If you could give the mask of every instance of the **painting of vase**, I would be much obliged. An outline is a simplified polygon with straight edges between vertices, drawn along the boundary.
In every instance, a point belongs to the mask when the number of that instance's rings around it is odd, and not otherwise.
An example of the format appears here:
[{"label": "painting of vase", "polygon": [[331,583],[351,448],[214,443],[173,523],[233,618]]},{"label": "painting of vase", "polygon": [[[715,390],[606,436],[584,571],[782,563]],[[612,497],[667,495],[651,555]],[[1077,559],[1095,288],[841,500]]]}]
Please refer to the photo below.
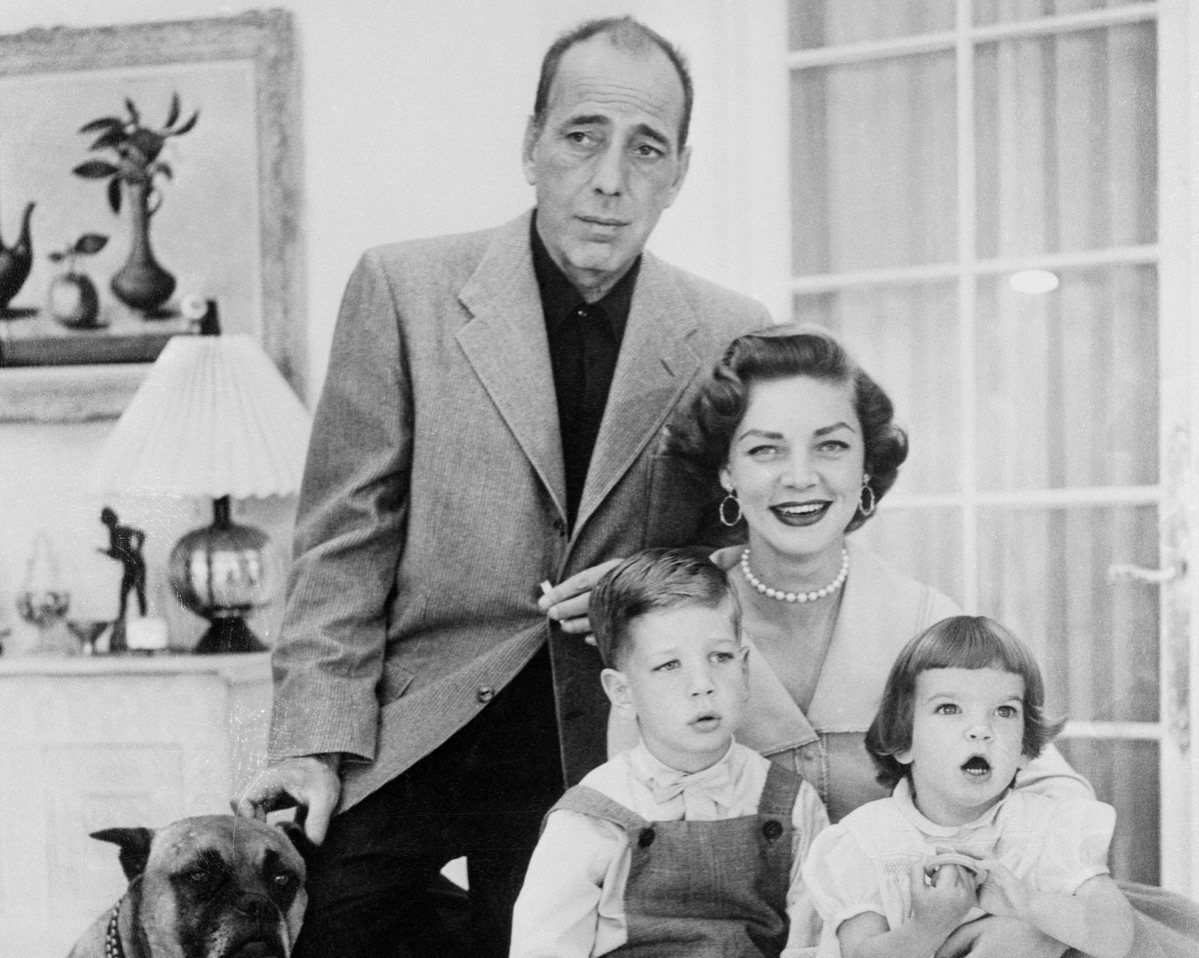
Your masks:
[{"label": "painting of vase", "polygon": [[[57,27],[52,45],[37,31],[0,37],[0,300],[11,285],[10,302],[0,304],[0,419],[7,418],[20,397],[6,390],[6,367],[70,365],[84,370],[94,364],[151,362],[170,336],[193,331],[180,306],[191,298],[219,301],[224,330],[258,336],[286,375],[299,374],[292,329],[303,301],[298,164],[292,151],[298,144],[297,69],[292,52],[292,22],[286,11],[257,11],[226,18],[75,29]],[[67,267],[49,257],[90,234],[108,238],[105,245],[74,263],[71,283],[98,300],[85,323],[60,306]],[[85,175],[78,168],[97,162],[122,173]],[[150,176],[129,174],[139,156],[150,157]],[[8,249],[31,254],[5,271]],[[21,231],[28,203],[35,203],[28,232]]]}]

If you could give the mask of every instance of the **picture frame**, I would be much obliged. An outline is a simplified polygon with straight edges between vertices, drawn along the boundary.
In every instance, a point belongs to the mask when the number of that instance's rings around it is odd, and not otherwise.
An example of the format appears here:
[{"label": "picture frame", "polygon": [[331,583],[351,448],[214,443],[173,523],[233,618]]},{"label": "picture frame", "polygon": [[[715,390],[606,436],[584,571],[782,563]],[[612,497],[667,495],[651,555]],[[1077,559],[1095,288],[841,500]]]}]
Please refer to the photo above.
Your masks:
[{"label": "picture frame", "polygon": [[[0,422],[73,422],[118,417],[169,336],[189,332],[188,302],[217,301],[223,332],[254,334],[298,394],[304,396],[306,334],[301,159],[301,102],[294,19],[289,11],[270,9],[223,17],[86,28],[39,28],[0,37],[0,241],[8,251],[17,246],[23,210],[31,202],[32,261],[27,278],[0,315]],[[158,157],[169,169],[154,178],[147,235],[151,254],[175,280],[168,300],[150,309],[126,303],[110,281],[133,257],[136,229],[127,183],[117,213],[101,168],[93,166],[91,179],[78,169],[87,163],[121,165],[115,149],[96,143],[114,117],[130,125],[134,117],[141,126],[166,134]],[[79,329],[63,319],[60,303],[63,262],[50,262],[50,251],[63,252],[87,233],[108,236],[105,246],[79,263],[99,294],[99,319]]]}]

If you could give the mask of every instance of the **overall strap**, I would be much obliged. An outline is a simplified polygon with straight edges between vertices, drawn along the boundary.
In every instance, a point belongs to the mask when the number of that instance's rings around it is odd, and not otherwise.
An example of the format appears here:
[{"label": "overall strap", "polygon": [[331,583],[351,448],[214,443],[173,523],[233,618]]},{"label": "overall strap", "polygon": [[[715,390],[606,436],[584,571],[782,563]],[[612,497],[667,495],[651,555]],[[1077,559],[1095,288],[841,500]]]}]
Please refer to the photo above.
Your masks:
[{"label": "overall strap", "polygon": [[758,816],[781,816],[789,823],[803,779],[799,774],[771,761],[766,781],[759,801]]},{"label": "overall strap", "polygon": [[585,785],[576,785],[568,790],[556,804],[547,812],[547,816],[560,809],[573,811],[613,823],[625,830],[627,834],[638,835],[645,829],[650,827],[650,823],[621,804],[603,794],[597,790]]}]

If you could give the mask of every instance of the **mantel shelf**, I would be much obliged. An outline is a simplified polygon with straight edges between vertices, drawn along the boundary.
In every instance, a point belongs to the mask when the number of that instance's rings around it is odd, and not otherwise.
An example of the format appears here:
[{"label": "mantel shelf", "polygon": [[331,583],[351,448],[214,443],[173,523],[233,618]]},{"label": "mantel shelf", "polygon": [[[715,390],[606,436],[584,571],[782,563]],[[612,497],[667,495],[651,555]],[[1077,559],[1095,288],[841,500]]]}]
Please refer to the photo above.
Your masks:
[{"label": "mantel shelf", "polygon": [[126,675],[215,675],[232,684],[262,681],[270,675],[269,652],[202,656],[185,653],[175,653],[147,655],[133,654],[80,656],[24,656],[0,657],[0,679],[9,676],[101,676],[108,677]]}]

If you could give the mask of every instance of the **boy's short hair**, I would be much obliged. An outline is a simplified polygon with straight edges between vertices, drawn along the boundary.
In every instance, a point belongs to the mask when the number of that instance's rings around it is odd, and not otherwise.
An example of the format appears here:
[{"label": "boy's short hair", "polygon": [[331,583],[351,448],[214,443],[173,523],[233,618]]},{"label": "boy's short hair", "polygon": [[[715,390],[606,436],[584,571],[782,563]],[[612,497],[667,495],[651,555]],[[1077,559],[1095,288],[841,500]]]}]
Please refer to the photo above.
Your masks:
[{"label": "boy's short hair", "polygon": [[917,677],[924,671],[947,668],[979,669],[992,668],[1020,676],[1024,679],[1024,730],[1021,753],[1029,759],[1036,758],[1047,744],[1061,731],[1065,720],[1050,720],[1044,715],[1045,694],[1042,673],[1030,650],[1009,630],[989,618],[960,615],[941,620],[910,641],[900,653],[890,672],[879,709],[866,735],[865,745],[878,770],[877,781],[889,789],[910,773],[910,765],[899,762],[895,756],[912,748]]},{"label": "boy's short hair", "polygon": [[589,617],[605,667],[618,669],[629,651],[629,627],[634,620],[650,613],[675,608],[698,605],[714,609],[728,603],[733,627],[739,638],[741,611],[736,595],[724,572],[711,561],[703,549],[659,549],[643,550],[626,559],[605,574],[592,591],[589,603]]}]

